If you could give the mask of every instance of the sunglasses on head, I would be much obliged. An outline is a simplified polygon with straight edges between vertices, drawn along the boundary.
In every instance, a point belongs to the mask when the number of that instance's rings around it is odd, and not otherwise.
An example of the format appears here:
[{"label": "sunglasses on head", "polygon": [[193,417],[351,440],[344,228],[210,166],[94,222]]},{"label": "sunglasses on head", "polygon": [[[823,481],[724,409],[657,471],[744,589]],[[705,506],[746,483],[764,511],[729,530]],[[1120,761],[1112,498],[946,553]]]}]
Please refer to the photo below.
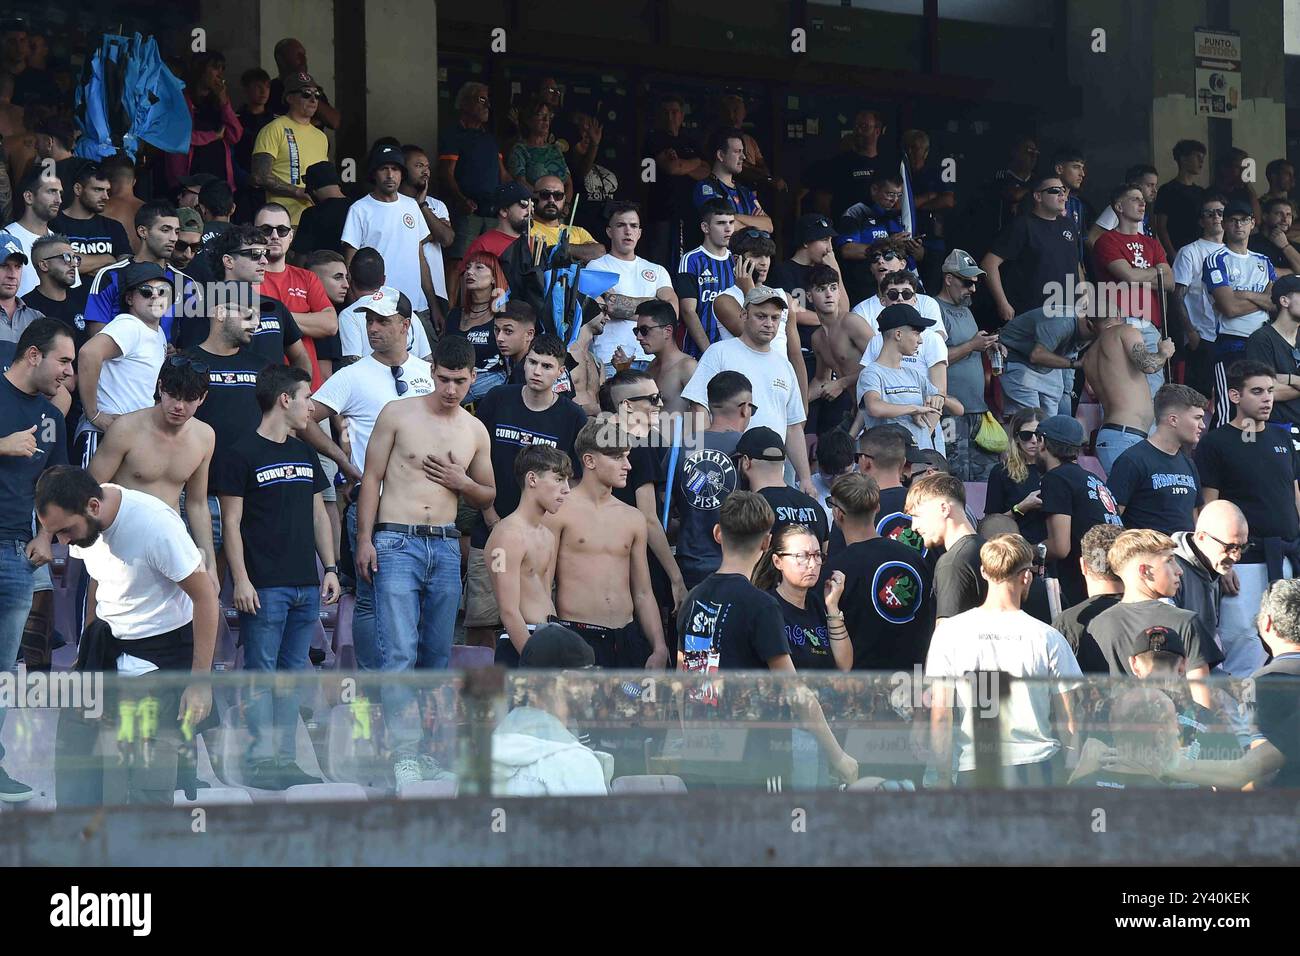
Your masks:
[{"label": "sunglasses on head", "polygon": [[909,288],[892,288],[885,291],[885,297],[890,301],[908,300],[915,298],[915,292]]},{"label": "sunglasses on head", "polygon": [[259,231],[265,236],[269,238],[273,235],[283,238],[288,236],[293,230],[293,226],[283,225],[267,225],[258,226]]},{"label": "sunglasses on head", "polygon": [[744,230],[739,234],[749,238],[771,238],[771,234],[770,232],[751,227]]},{"label": "sunglasses on head", "polygon": [[171,356],[168,360],[168,364],[172,367],[179,368],[189,367],[199,374],[207,374],[209,370],[209,366],[205,363],[200,362],[193,359],[188,356],[179,354]]},{"label": "sunglasses on head", "polygon": [[564,191],[539,190],[536,195],[539,200],[553,199],[558,200],[563,199],[565,195]]},{"label": "sunglasses on head", "polygon": [[142,298],[150,300],[156,297],[161,298],[168,297],[172,291],[167,287],[158,287],[143,285],[132,290]]}]

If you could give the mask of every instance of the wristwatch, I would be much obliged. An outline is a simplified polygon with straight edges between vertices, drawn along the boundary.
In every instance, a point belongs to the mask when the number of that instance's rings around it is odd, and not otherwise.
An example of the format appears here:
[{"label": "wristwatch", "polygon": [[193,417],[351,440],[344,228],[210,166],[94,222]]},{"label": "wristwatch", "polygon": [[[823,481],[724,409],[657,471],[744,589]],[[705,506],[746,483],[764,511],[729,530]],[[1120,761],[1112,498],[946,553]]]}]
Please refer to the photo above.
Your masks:
[{"label": "wristwatch", "polygon": [[337,574],[339,570],[338,565],[332,564],[324,567],[324,573],[333,573]]}]

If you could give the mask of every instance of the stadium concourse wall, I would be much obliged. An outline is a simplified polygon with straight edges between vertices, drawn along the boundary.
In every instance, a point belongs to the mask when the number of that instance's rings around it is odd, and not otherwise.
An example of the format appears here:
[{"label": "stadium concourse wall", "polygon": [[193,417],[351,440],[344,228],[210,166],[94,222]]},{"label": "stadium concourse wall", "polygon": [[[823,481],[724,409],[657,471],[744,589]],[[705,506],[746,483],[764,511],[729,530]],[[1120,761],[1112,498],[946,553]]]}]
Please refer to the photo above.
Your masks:
[{"label": "stadium concourse wall", "polygon": [[906,793],[705,793],[587,798],[381,800],[365,803],[264,804],[208,808],[197,833],[193,809],[125,808],[7,814],[0,818],[0,866],[245,866],[718,865],[729,866],[844,865],[1170,866],[1289,865],[1300,859],[1300,792],[1279,790],[1251,793],[1161,790],[1155,800],[1151,791],[1028,790]]}]

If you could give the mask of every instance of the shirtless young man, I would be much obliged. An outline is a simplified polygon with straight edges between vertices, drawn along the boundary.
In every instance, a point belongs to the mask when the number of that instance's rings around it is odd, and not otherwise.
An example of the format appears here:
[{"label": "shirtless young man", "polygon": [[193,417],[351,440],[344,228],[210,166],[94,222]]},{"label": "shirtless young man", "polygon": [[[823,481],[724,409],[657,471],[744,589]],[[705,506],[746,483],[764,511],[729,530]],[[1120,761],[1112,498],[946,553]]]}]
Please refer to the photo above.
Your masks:
[{"label": "shirtless young man", "polygon": [[[441,669],[448,667],[461,591],[459,533],[455,526],[459,495],[473,509],[487,508],[495,498],[489,436],[483,424],[461,406],[475,375],[475,350],[464,337],[444,336],[432,354],[433,393],[385,404],[368,442],[358,504],[356,562],[359,576],[373,584],[378,644],[383,650],[382,670]],[[420,759],[421,721],[412,685],[387,681],[381,689],[398,787],[437,776],[442,770]]]},{"label": "shirtless young man", "polygon": [[683,413],[688,412],[690,403],[681,397],[681,392],[697,368],[697,360],[680,349],[676,344],[675,333],[677,318],[670,305],[662,300],[652,299],[638,305],[634,313],[636,324],[633,330],[643,350],[654,357],[646,370],[654,380],[662,399],[665,413]]},{"label": "shirtless young man", "polygon": [[215,432],[210,425],[193,417],[208,395],[208,369],[183,355],[175,355],[163,363],[158,384],[160,399],[154,406],[121,415],[108,428],[90,465],[90,473],[99,484],[111,483],[152,495],[179,513],[182,487],[189,501],[205,504],[190,513],[190,532],[205,559],[205,565],[217,583],[224,578],[225,560],[216,558],[213,525],[206,506],[209,468],[215,445]]},{"label": "shirtless young man", "polygon": [[514,472],[521,494],[519,506],[494,526],[485,546],[485,552],[492,557],[492,585],[505,631],[499,636],[495,661],[501,666],[517,667],[524,646],[536,627],[552,619],[555,614],[552,592],[557,556],[557,537],[543,522],[544,518],[559,511],[569,494],[573,469],[569,455],[557,448],[535,445],[521,450],[515,460]]},{"label": "shirtless young man", "polygon": [[[836,410],[820,419],[824,425],[837,425],[846,412],[852,413],[854,388],[860,369],[861,359],[874,332],[869,322],[860,315],[847,309],[845,300],[840,291],[840,275],[828,265],[820,264],[810,269],[807,278],[807,303],[820,322],[820,327],[812,333],[811,344],[817,359],[817,369],[809,391],[809,402],[821,399]],[[845,393],[849,398],[834,405]]]},{"label": "shirtless young man", "polygon": [[650,579],[646,549],[647,527],[642,513],[612,497],[612,489],[625,485],[631,469],[628,446],[619,434],[617,417],[605,414],[590,420],[575,440],[575,451],[583,465],[583,476],[563,509],[542,519],[557,537],[557,622],[581,635],[594,650],[597,666],[656,669],[666,667],[667,649]]},{"label": "shirtless young man", "polygon": [[1098,432],[1095,444],[1098,459],[1108,473],[1121,453],[1146,438],[1154,419],[1154,411],[1148,376],[1162,368],[1174,352],[1173,341],[1167,338],[1160,339],[1157,352],[1148,352],[1141,330],[1127,323],[1123,317],[1110,316],[1093,323],[1097,333],[1096,342],[1083,354],[1082,361],[1087,380],[1103,409],[1104,423]]}]

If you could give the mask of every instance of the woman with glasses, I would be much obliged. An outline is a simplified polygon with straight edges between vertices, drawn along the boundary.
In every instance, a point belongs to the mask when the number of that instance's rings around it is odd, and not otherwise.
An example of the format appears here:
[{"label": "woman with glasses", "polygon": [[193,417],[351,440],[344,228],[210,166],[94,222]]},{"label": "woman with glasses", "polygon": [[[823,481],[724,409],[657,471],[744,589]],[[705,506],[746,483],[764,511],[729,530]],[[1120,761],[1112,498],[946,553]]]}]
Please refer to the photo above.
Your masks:
[{"label": "woman with glasses", "polygon": [[448,311],[444,334],[464,336],[474,348],[477,376],[466,397],[466,404],[475,402],[493,388],[506,382],[505,365],[496,343],[492,305],[509,287],[498,259],[489,252],[481,251],[469,254],[461,263],[461,273],[459,304]]},{"label": "woman with glasses", "polygon": [[1047,535],[1046,519],[1041,510],[1042,504],[1039,489],[1044,467],[1040,461],[1041,441],[1037,427],[1047,416],[1041,408],[1021,409],[1013,415],[1010,424],[1010,445],[1004,461],[994,466],[987,483],[986,514],[1000,513],[1007,515],[1017,522],[1020,532],[1031,545],[1045,542]]},{"label": "woman with glasses", "polygon": [[506,167],[511,176],[531,194],[536,192],[536,185],[543,176],[554,176],[563,182],[566,206],[573,198],[573,183],[563,154],[556,143],[549,142],[553,112],[551,106],[542,99],[531,101],[520,114],[521,140],[515,144],[506,160]]}]

